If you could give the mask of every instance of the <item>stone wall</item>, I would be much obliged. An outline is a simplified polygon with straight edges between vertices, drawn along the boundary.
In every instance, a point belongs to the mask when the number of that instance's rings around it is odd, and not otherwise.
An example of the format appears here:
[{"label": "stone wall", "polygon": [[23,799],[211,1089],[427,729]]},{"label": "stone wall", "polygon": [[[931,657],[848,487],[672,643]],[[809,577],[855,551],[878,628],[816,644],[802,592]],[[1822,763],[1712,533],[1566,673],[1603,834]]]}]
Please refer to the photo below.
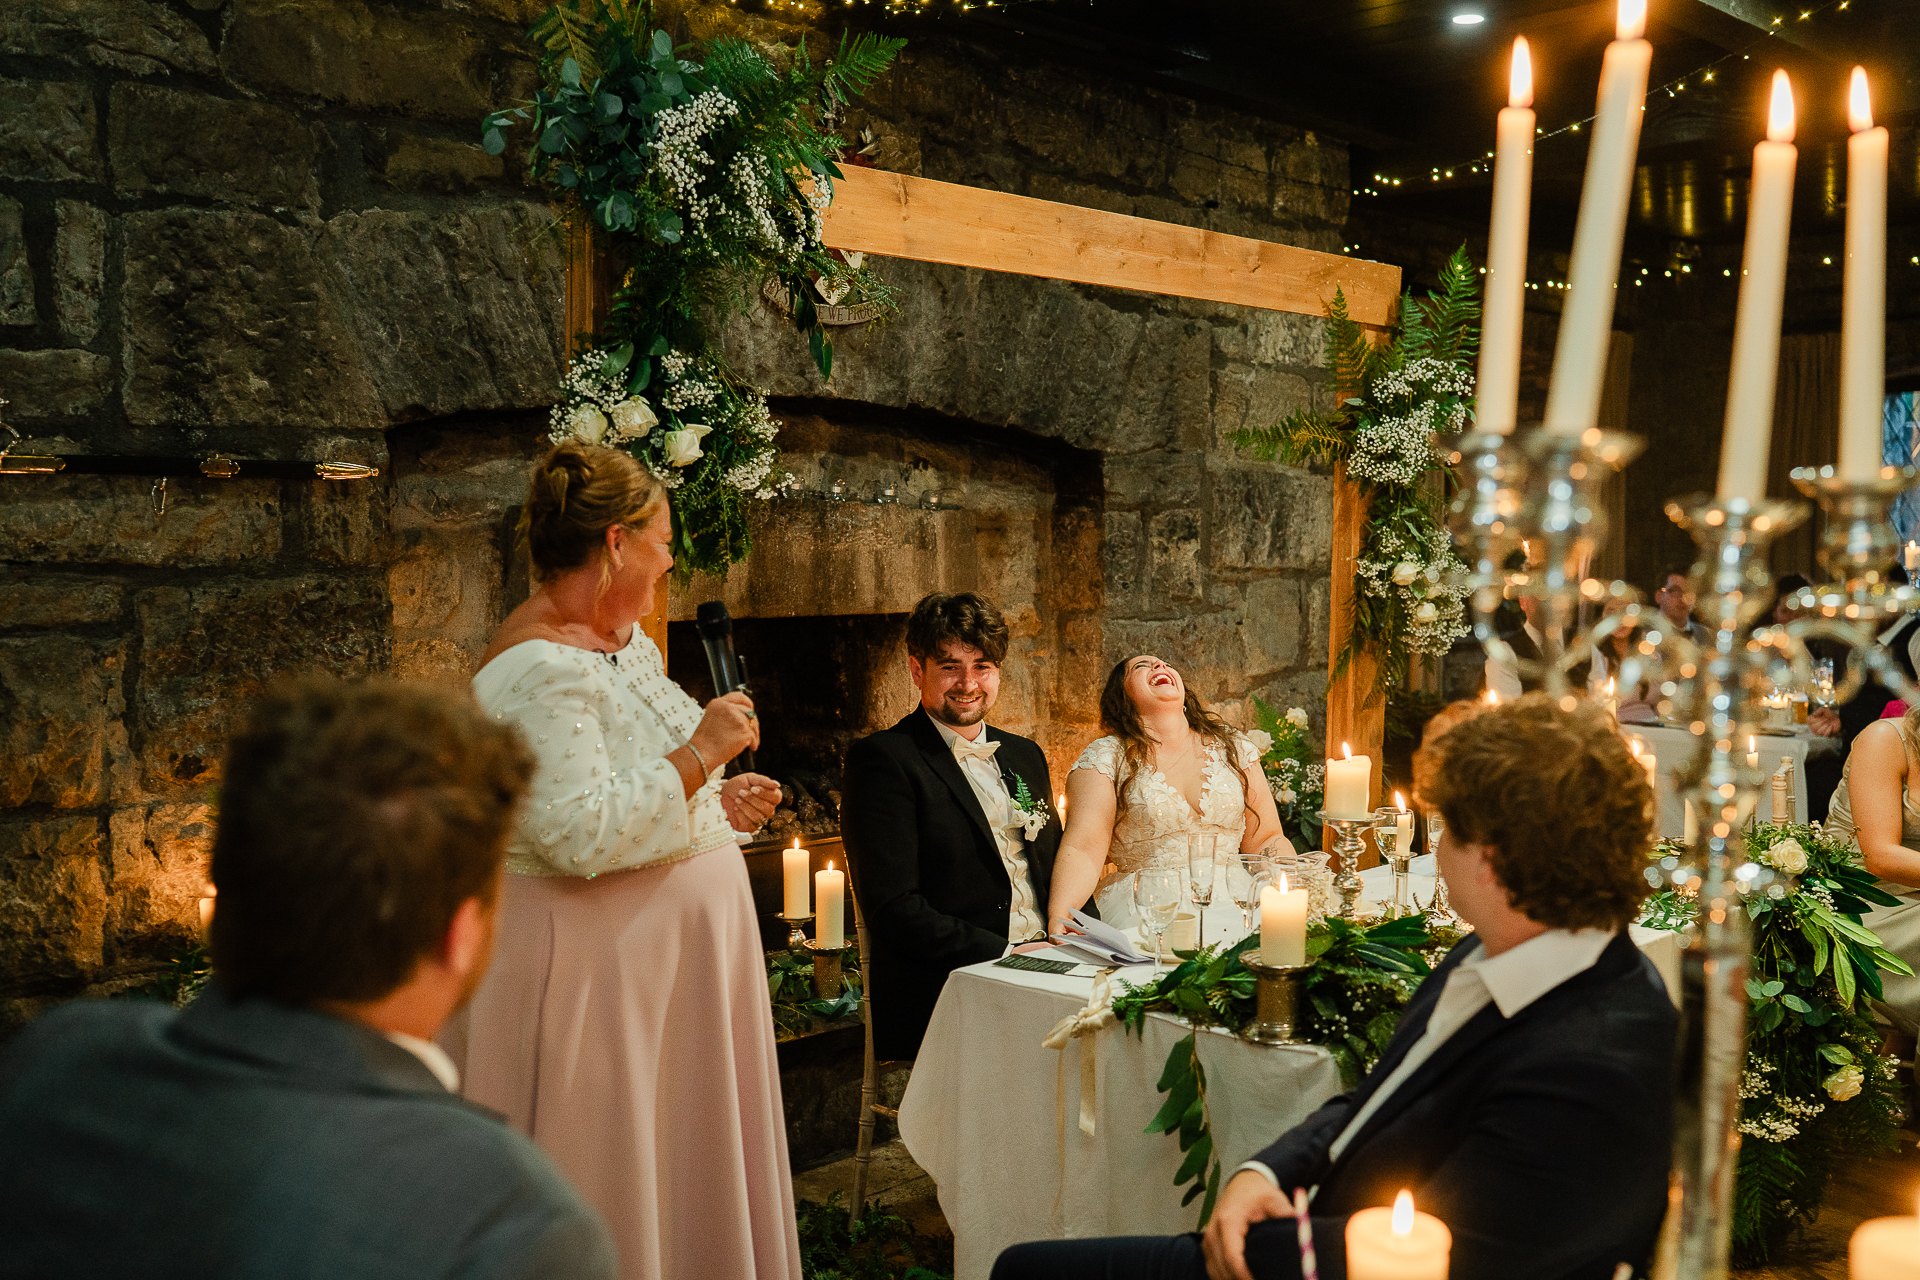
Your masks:
[{"label": "stone wall", "polygon": [[[382,467],[373,482],[170,481],[161,515],[147,479],[8,477],[0,497],[0,1030],[55,999],[142,984],[193,932],[226,725],[248,696],[289,671],[394,672],[460,681],[523,581],[505,531],[562,365],[561,246],[552,213],[505,163],[473,146],[479,114],[528,93],[536,65],[520,31],[542,6],[529,0],[13,0],[0,15],[0,389],[6,418],[41,450],[352,460]],[[859,419],[869,442],[834,460],[796,451],[789,461],[813,476],[952,445],[1046,460],[1049,588],[1020,611],[1031,689],[1009,704],[1062,765],[1088,736],[1099,677],[1119,655],[1150,648],[1187,667],[1201,693],[1244,719],[1248,693],[1319,707],[1326,640],[1328,481],[1237,457],[1223,435],[1326,395],[1317,321],[949,268],[891,263],[906,312],[878,332],[845,334],[833,386],[820,384],[774,318],[752,313],[728,331],[732,353],[793,421]],[[882,163],[911,172],[1323,248],[1337,247],[1347,199],[1343,145],[1270,122],[936,37],[921,39],[850,125],[882,136]],[[1029,537],[977,530],[971,552],[999,573],[1032,551]],[[701,5],[676,22],[700,37],[748,22],[729,5]],[[780,40],[794,31],[761,22],[745,34]]]}]

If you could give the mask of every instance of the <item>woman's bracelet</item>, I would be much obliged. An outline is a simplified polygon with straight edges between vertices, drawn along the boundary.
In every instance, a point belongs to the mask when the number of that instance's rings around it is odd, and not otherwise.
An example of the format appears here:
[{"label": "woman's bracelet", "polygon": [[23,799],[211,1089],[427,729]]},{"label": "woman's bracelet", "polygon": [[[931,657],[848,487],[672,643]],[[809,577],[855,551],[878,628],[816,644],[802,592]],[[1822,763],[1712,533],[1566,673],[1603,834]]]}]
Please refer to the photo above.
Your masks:
[{"label": "woman's bracelet", "polygon": [[703,756],[690,739],[684,746],[695,756],[701,777],[705,779],[709,777],[710,773]]}]

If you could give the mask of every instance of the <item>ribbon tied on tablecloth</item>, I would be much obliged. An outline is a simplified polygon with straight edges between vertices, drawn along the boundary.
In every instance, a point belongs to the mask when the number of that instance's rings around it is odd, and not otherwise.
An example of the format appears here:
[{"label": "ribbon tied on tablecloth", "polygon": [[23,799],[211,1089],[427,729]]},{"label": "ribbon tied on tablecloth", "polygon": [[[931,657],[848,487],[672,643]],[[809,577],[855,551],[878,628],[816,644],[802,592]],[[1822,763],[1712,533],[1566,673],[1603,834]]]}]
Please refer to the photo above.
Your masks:
[{"label": "ribbon tied on tablecloth", "polygon": [[1066,1127],[1064,1057],[1066,1047],[1074,1039],[1083,1039],[1080,1049],[1081,1076],[1079,1130],[1090,1137],[1096,1134],[1096,1063],[1092,1044],[1084,1041],[1099,1030],[1114,1023],[1108,974],[1102,972],[1097,978],[1088,1003],[1080,1010],[1060,1020],[1042,1040],[1043,1047],[1061,1052],[1056,1075],[1056,1113],[1063,1170]]}]

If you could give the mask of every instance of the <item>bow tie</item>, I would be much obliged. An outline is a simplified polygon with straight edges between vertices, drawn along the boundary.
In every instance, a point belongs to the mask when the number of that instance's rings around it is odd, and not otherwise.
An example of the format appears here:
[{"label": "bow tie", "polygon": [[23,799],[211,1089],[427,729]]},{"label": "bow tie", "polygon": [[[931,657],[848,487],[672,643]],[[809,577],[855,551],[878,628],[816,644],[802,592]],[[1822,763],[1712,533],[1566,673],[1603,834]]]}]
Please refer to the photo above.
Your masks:
[{"label": "bow tie", "polygon": [[983,734],[981,739],[973,741],[957,737],[952,741],[952,750],[956,759],[963,761],[970,758],[991,762],[1001,744],[999,741],[986,741]]}]

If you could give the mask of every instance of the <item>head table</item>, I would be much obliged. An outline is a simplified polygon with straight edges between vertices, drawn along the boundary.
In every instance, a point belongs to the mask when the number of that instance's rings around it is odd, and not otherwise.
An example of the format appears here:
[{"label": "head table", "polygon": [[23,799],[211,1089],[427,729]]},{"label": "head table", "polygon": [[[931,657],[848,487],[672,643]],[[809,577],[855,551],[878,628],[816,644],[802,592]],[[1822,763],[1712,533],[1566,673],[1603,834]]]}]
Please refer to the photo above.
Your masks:
[{"label": "head table", "polygon": [[[1689,761],[1698,749],[1699,740],[1684,726],[1622,724],[1623,732],[1642,738],[1658,759],[1656,790],[1659,835],[1675,839],[1684,835],[1684,810],[1673,784],[1674,771]],[[1786,760],[1794,764],[1794,822],[1805,823],[1809,818],[1806,762],[1810,753],[1838,751],[1838,739],[1816,737],[1802,725],[1791,731],[1757,734],[1752,742],[1762,772],[1770,777]],[[1771,795],[1764,790],[1758,802],[1762,819],[1771,815]]]},{"label": "head table", "polygon": [[[1199,1201],[1183,1208],[1173,1178],[1183,1158],[1174,1136],[1143,1131],[1163,1100],[1155,1085],[1172,1046],[1189,1032],[1187,1024],[1166,1015],[1148,1015],[1142,1038],[1115,1024],[1054,1051],[1041,1044],[1057,1023],[1085,1006],[1095,984],[1091,969],[1060,975],[1025,972],[985,963],[955,971],[943,990],[898,1114],[902,1139],[914,1159],[932,1177],[955,1240],[956,1280],[985,1280],[1002,1248],[1021,1241],[1126,1234],[1172,1234],[1195,1229]],[[1340,1091],[1339,1072],[1327,1051],[1313,1046],[1259,1046],[1214,1028],[1198,1039],[1216,1148],[1229,1171]],[[1634,936],[1675,991],[1679,953],[1674,935],[1635,928]],[[1095,1055],[1095,1134],[1079,1129],[1081,1053]],[[1240,910],[1216,905],[1205,912],[1208,940],[1241,937]],[[1423,904],[1432,890],[1431,858],[1415,860],[1414,890]],[[1370,901],[1390,894],[1386,868],[1363,872]],[[1144,983],[1152,971],[1142,966],[1114,974],[1114,995],[1122,978]]]}]

